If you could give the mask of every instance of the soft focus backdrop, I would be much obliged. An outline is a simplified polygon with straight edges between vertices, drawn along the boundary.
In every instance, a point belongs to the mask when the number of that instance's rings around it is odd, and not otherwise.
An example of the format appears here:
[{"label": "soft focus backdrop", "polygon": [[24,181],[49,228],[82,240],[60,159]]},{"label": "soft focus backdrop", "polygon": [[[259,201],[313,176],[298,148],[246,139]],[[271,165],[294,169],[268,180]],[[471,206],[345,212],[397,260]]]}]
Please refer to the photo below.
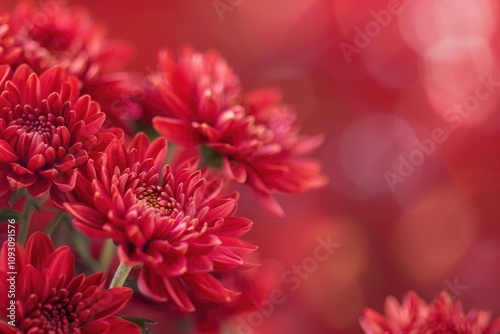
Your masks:
[{"label": "soft focus backdrop", "polygon": [[[187,43],[200,51],[218,49],[239,75],[246,90],[263,86],[282,87],[285,102],[296,108],[306,133],[325,133],[326,139],[318,153],[331,183],[322,190],[291,198],[281,197],[287,217],[283,219],[272,218],[257,208],[249,194],[243,190],[240,213],[253,219],[255,224],[247,239],[260,246],[259,254],[265,274],[260,284],[281,285],[286,298],[254,331],[258,333],[316,334],[331,333],[360,333],[358,318],[364,306],[382,311],[385,297],[390,294],[400,299],[407,290],[414,290],[429,302],[444,288],[464,304],[465,308],[480,307],[492,309],[495,316],[500,316],[500,138],[499,1],[477,0],[350,0],[186,0],[106,1],[70,1],[86,5],[96,19],[106,23],[111,37],[129,40],[136,46],[136,57],[130,64],[131,69],[145,75],[154,70],[158,50],[164,47],[177,50]],[[319,239],[330,236],[340,247],[306,276],[295,291],[279,276],[313,255]],[[160,306],[151,306],[137,299],[129,313],[159,319],[166,311]],[[155,333],[167,333],[169,321],[160,321]],[[12,8],[16,1],[1,0],[7,8]]]}]

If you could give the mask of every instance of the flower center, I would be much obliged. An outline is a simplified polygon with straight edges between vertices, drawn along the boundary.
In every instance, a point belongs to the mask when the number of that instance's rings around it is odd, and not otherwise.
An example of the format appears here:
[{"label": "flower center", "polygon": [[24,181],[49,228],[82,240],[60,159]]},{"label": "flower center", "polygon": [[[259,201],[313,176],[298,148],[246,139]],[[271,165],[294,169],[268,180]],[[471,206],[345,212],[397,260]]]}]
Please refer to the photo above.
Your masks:
[{"label": "flower center", "polygon": [[48,113],[43,113],[40,109],[29,106],[24,106],[24,108],[18,105],[15,109],[16,109],[17,118],[14,118],[12,124],[17,125],[26,132],[35,134],[36,133],[41,136],[43,141],[49,143],[56,130],[57,125],[56,124],[57,121],[55,115]]},{"label": "flower center", "polygon": [[[49,296],[44,303],[37,303],[30,315],[23,320],[20,326],[23,330],[35,333],[39,331],[45,333],[70,333],[72,328],[78,327],[80,321],[79,318],[70,302],[70,297],[68,291],[65,289],[61,289],[56,294],[54,290],[52,297]],[[24,326],[28,326],[28,328],[23,328]]]},{"label": "flower center", "polygon": [[144,201],[148,206],[157,210],[161,213],[167,214],[171,214],[177,206],[175,199],[165,199],[162,195],[161,187],[154,187],[150,186],[138,194],[137,198]]},{"label": "flower center", "polygon": [[72,42],[67,32],[59,30],[53,27],[39,28],[34,27],[30,33],[29,37],[36,41],[43,47],[51,51],[58,51],[65,50],[69,48]]},{"label": "flower center", "polygon": [[145,190],[137,197],[140,199],[145,201],[148,206],[159,209],[165,209],[165,207],[160,205],[158,201],[158,198],[160,195],[157,189],[151,188],[149,188]]}]

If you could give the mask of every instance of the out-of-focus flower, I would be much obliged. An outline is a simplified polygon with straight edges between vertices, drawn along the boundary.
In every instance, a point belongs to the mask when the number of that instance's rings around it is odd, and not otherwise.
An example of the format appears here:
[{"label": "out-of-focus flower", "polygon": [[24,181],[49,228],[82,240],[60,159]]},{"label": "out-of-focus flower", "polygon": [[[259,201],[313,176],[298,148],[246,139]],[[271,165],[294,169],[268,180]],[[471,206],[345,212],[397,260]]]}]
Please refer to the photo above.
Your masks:
[{"label": "out-of-focus flower", "polygon": [[18,64],[21,57],[22,50],[20,46],[16,45],[16,41],[14,37],[9,33],[10,28],[8,24],[9,18],[8,14],[0,10],[0,64],[4,64],[11,65]]},{"label": "out-of-focus flower", "polygon": [[275,200],[273,194],[277,192],[293,194],[300,193],[321,187],[326,183],[326,178],[321,172],[321,165],[318,160],[308,157],[323,141],[323,135],[318,135],[313,137],[300,135],[295,113],[290,107],[281,104],[281,94],[274,90],[259,90],[246,94],[243,99],[243,103],[248,111],[246,136],[239,132],[235,132],[231,149],[227,144],[219,143],[212,147],[227,156],[227,160],[224,164],[226,172],[237,176],[243,165],[246,175],[246,182],[255,190],[260,204],[278,215],[282,215],[282,211],[279,205]]},{"label": "out-of-focus flower", "polygon": [[98,101],[112,123],[126,129],[125,121],[140,117],[142,111],[138,103],[133,101],[134,91],[137,86],[136,80],[130,73],[120,72],[126,62],[131,58],[132,48],[127,42],[107,39],[104,26],[94,22],[86,10],[78,6],[68,7],[62,2],[57,1],[47,2],[38,2],[26,0],[17,5],[8,19],[6,14],[0,25],[0,41],[4,47],[2,59],[6,58],[14,70],[23,63],[27,64],[39,74],[56,65],[63,67],[71,74],[76,76],[83,82],[82,93],[91,95],[94,100]]},{"label": "out-of-focus flower", "polygon": [[[197,144],[200,140],[209,139],[212,133],[203,133],[208,129],[200,126],[204,124],[209,125],[213,128],[223,128],[228,119],[234,117],[233,113],[241,115],[241,107],[236,106],[236,110],[230,110],[241,99],[241,90],[239,78],[228,65],[221,55],[215,51],[209,51],[205,53],[198,53],[189,48],[184,48],[177,62],[168,51],[163,50],[159,53],[158,66],[159,73],[154,77],[153,85],[158,85],[158,89],[164,100],[163,108],[159,107],[155,112],[161,113],[160,116],[171,116],[180,121],[182,126],[191,131],[177,141],[190,141]],[[183,126],[186,122],[193,123],[193,128]]]},{"label": "out-of-focus flower", "polygon": [[60,204],[65,197],[65,193],[73,189],[76,181],[76,169],[84,165],[90,157],[96,158],[119,133],[102,132],[101,128],[106,115],[100,111],[99,105],[91,100],[89,96],[79,96],[80,81],[75,77],[68,75],[62,67],[55,67],[38,76],[26,65],[22,65],[12,74],[9,65],[0,65],[0,172],[1,180],[0,195],[5,195],[9,192],[26,187],[29,194],[36,198],[43,198],[50,190],[51,198],[55,204]]},{"label": "out-of-focus flower", "polygon": [[232,303],[228,304],[202,303],[196,304],[196,311],[193,315],[196,334],[215,334],[223,332],[223,328],[231,319],[241,315],[245,315],[249,312],[255,311],[260,305],[270,305],[272,299],[271,294],[277,289],[281,288],[281,271],[276,266],[265,265],[250,271],[235,271],[222,273],[219,278],[224,285],[243,292]]},{"label": "out-of-focus flower", "polygon": [[219,196],[223,183],[220,178],[206,178],[203,172],[196,169],[198,163],[191,161],[175,169],[168,165],[164,166],[167,145],[166,140],[159,138],[150,144],[145,134],[141,133],[134,137],[128,148],[118,141],[111,143],[100,161],[90,161],[86,175],[79,174],[77,185],[65,207],[74,218],[74,225],[84,233],[93,238],[112,238],[118,245],[118,253],[122,262],[128,265],[143,265],[138,280],[138,287],[143,294],[158,302],[172,300],[182,311],[193,311],[194,307],[189,295],[194,295],[197,299],[229,303],[236,293],[225,288],[210,273],[244,268],[249,265],[241,257],[254,250],[254,246],[238,239],[249,230],[252,224],[250,220],[232,215],[236,212],[237,195]]},{"label": "out-of-focus flower", "polygon": [[360,324],[366,334],[399,334],[403,333],[416,334],[445,333],[476,334],[495,334],[500,333],[500,317],[491,323],[491,312],[474,308],[465,315],[460,301],[454,301],[448,293],[442,292],[439,297],[429,305],[421,299],[414,292],[409,292],[404,298],[401,306],[393,296],[387,297],[384,316],[370,309],[366,309],[360,319]]},{"label": "out-of-focus flower", "polygon": [[279,95],[272,91],[258,91],[245,96],[241,94],[239,80],[226,63],[217,53],[211,52],[203,54],[194,52],[188,49],[184,51],[177,63],[167,52],[160,52],[159,65],[163,75],[158,80],[158,89],[165,101],[165,113],[153,119],[153,125],[158,132],[176,144],[191,148],[203,145],[203,153],[220,165],[229,177],[238,182],[248,184],[254,189],[260,204],[276,215],[283,215],[283,211],[274,198],[275,192],[298,193],[321,186],[325,182],[318,161],[304,157],[316,148],[322,141],[322,137],[299,137],[294,113],[288,107],[281,105]]},{"label": "out-of-focus flower", "polygon": [[[36,232],[30,237],[25,248],[16,243],[15,246],[4,243],[0,255],[0,292],[4,297],[0,299],[0,332],[7,334],[30,333],[126,333],[132,333],[141,334],[138,326],[114,315],[121,310],[132,296],[133,292],[128,288],[115,288],[108,290],[103,290],[105,279],[103,273],[99,272],[87,277],[82,274],[74,277],[74,257],[69,247],[65,246],[55,249],[49,238],[41,232]],[[12,276],[15,278],[15,299],[8,299]],[[9,267],[8,257],[15,253],[15,270]],[[18,273],[11,276],[12,270]]]}]

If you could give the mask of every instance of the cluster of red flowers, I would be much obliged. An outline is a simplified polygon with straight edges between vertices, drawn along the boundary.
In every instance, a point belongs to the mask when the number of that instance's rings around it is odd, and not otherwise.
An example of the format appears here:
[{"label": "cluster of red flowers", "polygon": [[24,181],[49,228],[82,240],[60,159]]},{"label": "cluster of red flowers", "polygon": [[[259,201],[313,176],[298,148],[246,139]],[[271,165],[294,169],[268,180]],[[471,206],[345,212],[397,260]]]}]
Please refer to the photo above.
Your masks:
[{"label": "cluster of red flowers", "polygon": [[[244,93],[238,76],[217,52],[198,53],[186,47],[177,58],[167,50],[159,52],[158,71],[148,77],[151,89],[144,99],[133,99],[138,77],[124,69],[131,52],[129,43],[107,39],[102,26],[96,23],[84,9],[55,2],[48,8],[23,0],[12,12],[0,11],[0,213],[13,214],[15,201],[24,195],[26,206],[19,214],[19,243],[11,238],[3,244],[0,255],[0,332],[5,333],[140,333],[141,328],[126,317],[116,315],[136,293],[154,302],[166,302],[170,311],[198,312],[196,326],[201,331],[217,331],[225,316],[252,304],[254,298],[264,298],[252,278],[235,271],[255,267],[247,258],[257,247],[241,239],[252,227],[252,220],[237,215],[239,194],[229,190],[233,182],[245,184],[253,191],[258,204],[272,214],[280,217],[285,213],[274,196],[279,193],[296,194],[320,187],[326,183],[319,162],[310,155],[322,142],[322,136],[302,135],[293,109],[283,103],[281,94],[271,88]],[[359,321],[366,333],[500,333],[500,320],[492,321],[488,312],[476,309],[464,315],[460,304],[445,293],[429,305],[410,292],[400,306],[394,298],[388,298],[385,317],[368,309]],[[120,263],[112,281],[106,277],[109,265],[96,272],[79,253],[75,264],[76,246],[54,247],[49,235],[61,220],[69,233],[83,235],[90,240],[107,239],[116,245],[116,255]],[[32,208],[40,209],[41,202],[58,212],[50,233],[33,232],[24,247]],[[150,139],[143,131],[133,135],[138,119],[149,125],[146,129],[159,134]],[[133,288],[121,287],[132,269],[137,280],[130,284]],[[9,280],[16,280],[16,292],[12,293]],[[244,287],[254,296],[239,296]],[[89,276],[75,273],[75,267],[80,272],[95,272]],[[167,152],[168,144],[178,145],[175,150]]]},{"label": "cluster of red flowers", "polygon": [[310,137],[299,135],[294,113],[289,107],[281,104],[281,95],[273,90],[263,90],[242,94],[239,79],[216,52],[198,53],[186,48],[177,62],[167,51],[160,52],[159,67],[161,71],[155,79],[164,103],[157,106],[153,125],[156,130],[171,141],[184,147],[188,150],[202,146],[206,164],[219,164],[228,177],[239,183],[246,183],[252,187],[260,204],[269,211],[277,215],[283,215],[283,211],[273,196],[275,192],[298,193],[319,187],[325,183],[325,178],[321,175],[319,162],[305,156],[322,143],[322,136]]},{"label": "cluster of red flowers", "polygon": [[366,334],[400,334],[404,333],[413,334],[443,333],[476,334],[496,334],[500,333],[500,318],[491,322],[491,312],[483,310],[474,309],[464,314],[462,306],[459,301],[455,300],[446,292],[442,292],[436,300],[429,304],[424,301],[413,292],[410,292],[405,295],[401,306],[395,298],[391,296],[387,298],[385,308],[385,316],[378,313],[370,309],[366,309],[360,320],[361,326]]},{"label": "cluster of red flowers", "polygon": [[[30,204],[40,210],[40,202],[68,217],[65,221],[74,233],[81,233],[91,240],[110,239],[115,245],[120,263],[109,289],[104,289],[105,275],[101,272],[86,277],[81,274],[75,277],[74,247],[63,246],[55,249],[48,235],[38,232],[30,236],[25,248],[23,237],[16,244],[12,239],[3,244],[0,289],[1,296],[8,295],[8,277],[13,270],[7,267],[8,257],[15,253],[15,276],[18,292],[13,301],[16,309],[15,321],[8,317],[9,300],[2,298],[0,328],[3,333],[139,333],[139,326],[115,315],[133,295],[132,289],[120,287],[131,270],[138,267],[135,291],[155,302],[166,302],[184,312],[222,305],[234,310],[240,292],[231,290],[223,284],[234,271],[255,267],[245,257],[258,247],[240,239],[253,225],[251,220],[236,215],[239,195],[229,190],[232,181],[249,185],[261,206],[277,216],[285,214],[273,195],[277,193],[298,193],[319,187],[326,182],[318,161],[307,156],[322,142],[321,136],[309,137],[300,135],[293,109],[282,104],[280,94],[272,89],[243,94],[239,80],[221,56],[214,52],[198,53],[186,48],[177,60],[167,51],[160,52],[158,72],[149,77],[153,88],[146,100],[134,100],[137,78],[123,69],[131,50],[127,43],[107,39],[103,29],[84,9],[56,3],[48,9],[31,1],[22,1],[12,12],[0,11],[0,206],[11,214],[17,198],[24,196],[26,205],[20,216],[21,230],[28,231]],[[160,133],[155,140],[142,132],[132,135],[139,117]],[[167,141],[180,147],[167,160]]]}]

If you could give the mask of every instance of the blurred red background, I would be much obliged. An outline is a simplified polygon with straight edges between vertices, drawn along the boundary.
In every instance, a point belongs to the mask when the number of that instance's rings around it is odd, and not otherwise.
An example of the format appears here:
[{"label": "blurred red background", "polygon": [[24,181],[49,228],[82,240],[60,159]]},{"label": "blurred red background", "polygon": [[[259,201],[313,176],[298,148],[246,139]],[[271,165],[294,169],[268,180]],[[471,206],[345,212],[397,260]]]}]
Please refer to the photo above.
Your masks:
[{"label": "blurred red background", "polygon": [[[327,139],[317,155],[323,162],[331,183],[322,190],[298,196],[280,198],[287,215],[285,219],[277,219],[257,210],[250,195],[243,190],[240,213],[252,218],[255,224],[247,239],[258,245],[260,258],[267,265],[284,272],[311,255],[317,245],[316,238],[331,235],[341,246],[293,292],[284,284],[286,299],[263,324],[254,329],[256,333],[361,333],[357,319],[365,305],[382,312],[385,296],[391,294],[400,299],[406,290],[414,290],[430,302],[443,288],[461,300],[466,309],[477,307],[492,309],[495,316],[500,316],[500,153],[498,147],[500,136],[500,65],[499,6],[497,1],[473,0],[368,1],[312,0],[246,0],[236,1],[188,0],[108,1],[89,0],[71,2],[85,5],[95,18],[108,26],[110,37],[130,40],[138,51],[129,68],[145,75],[155,67],[157,51],[163,47],[176,50],[188,43],[200,51],[213,48],[219,50],[239,75],[246,90],[263,86],[277,86],[283,90],[285,102],[296,108],[305,133],[324,133]],[[148,308],[138,300],[134,314],[155,318],[162,317],[162,307]],[[160,321],[155,333],[167,333],[166,324]],[[229,5],[223,13],[217,11],[214,2]],[[9,9],[16,1],[1,0]]]}]

